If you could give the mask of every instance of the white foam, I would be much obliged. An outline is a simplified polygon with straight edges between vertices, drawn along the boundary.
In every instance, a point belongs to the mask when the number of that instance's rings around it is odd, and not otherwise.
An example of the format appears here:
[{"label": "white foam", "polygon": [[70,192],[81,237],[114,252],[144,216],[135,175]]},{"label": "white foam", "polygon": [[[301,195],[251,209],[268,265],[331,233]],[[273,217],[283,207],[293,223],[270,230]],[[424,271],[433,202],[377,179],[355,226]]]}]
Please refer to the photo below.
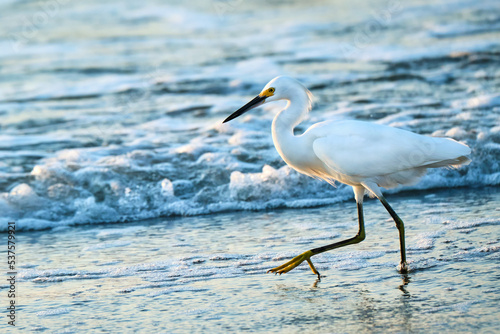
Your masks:
[{"label": "white foam", "polygon": [[500,106],[500,95],[496,94],[491,94],[489,95],[481,95],[466,99],[453,101],[450,105],[454,108],[491,108],[496,106]]},{"label": "white foam", "polygon": [[87,251],[93,251],[106,249],[113,248],[117,248],[129,246],[132,242],[128,241],[114,241],[116,242],[102,243],[101,243],[83,248],[82,251],[86,252]]},{"label": "white foam", "polygon": [[94,230],[87,231],[87,233],[92,232],[97,232],[96,237],[99,238],[119,237],[125,235],[136,234],[134,233],[145,231],[146,229],[145,227],[141,226],[130,226],[132,227],[116,228],[108,228],[104,229]]},{"label": "white foam", "polygon": [[[9,149],[17,147],[30,146],[36,146],[44,144],[71,141],[71,138],[67,136],[58,137],[47,135],[11,135],[6,135],[2,134],[4,135],[0,135],[0,148],[5,149]],[[26,155],[26,151],[21,151],[21,155],[22,154]]]},{"label": "white foam", "polygon": [[[127,11],[125,17],[131,21],[151,18],[167,27],[181,24],[186,28],[161,37],[135,38],[119,32],[115,36],[119,43],[100,38],[106,33],[79,25],[89,38],[75,43],[59,33],[55,26],[38,34],[52,43],[35,40],[25,44],[14,57],[2,50],[5,79],[0,84],[5,131],[0,136],[0,175],[5,181],[0,194],[1,221],[16,221],[20,230],[35,230],[83,224],[101,224],[176,215],[197,215],[236,210],[257,210],[310,207],[352,200],[351,187],[341,186],[335,189],[324,183],[301,175],[285,166],[273,145],[270,127],[272,119],[283,104],[269,104],[251,111],[233,122],[222,124],[222,120],[258,93],[272,77],[286,74],[299,78],[316,93],[316,106],[298,132],[315,122],[330,118],[359,118],[435,136],[450,136],[472,147],[472,164],[456,171],[432,170],[415,186],[393,189],[389,193],[436,188],[468,186],[494,186],[500,184],[500,173],[497,168],[499,139],[496,112],[500,105],[491,63],[499,44],[491,33],[498,26],[483,18],[484,8],[497,8],[494,1],[478,2],[467,0],[438,9],[426,4],[399,4],[388,16],[389,5],[383,5],[374,13],[365,8],[332,24],[329,12],[316,8],[301,9],[301,19],[283,23],[282,14],[272,11],[261,13],[261,23],[242,24],[247,14],[229,6],[224,14],[183,7],[155,4]],[[59,62],[69,50],[91,56]],[[342,43],[352,44],[355,52],[347,53],[342,50]],[[431,239],[421,241],[421,250],[431,247]],[[158,52],[158,45],[167,45],[171,53]],[[87,16],[66,7],[68,15]],[[114,13],[113,6],[103,6],[104,13]],[[375,23],[378,31],[363,30]],[[447,11],[468,14],[449,16]],[[108,52],[118,48],[120,56]],[[106,42],[94,44],[93,39]]]},{"label": "white foam", "polygon": [[71,312],[71,309],[67,308],[59,308],[55,309],[52,309],[44,311],[37,312],[36,315],[39,317],[58,316],[58,315],[67,314]]}]

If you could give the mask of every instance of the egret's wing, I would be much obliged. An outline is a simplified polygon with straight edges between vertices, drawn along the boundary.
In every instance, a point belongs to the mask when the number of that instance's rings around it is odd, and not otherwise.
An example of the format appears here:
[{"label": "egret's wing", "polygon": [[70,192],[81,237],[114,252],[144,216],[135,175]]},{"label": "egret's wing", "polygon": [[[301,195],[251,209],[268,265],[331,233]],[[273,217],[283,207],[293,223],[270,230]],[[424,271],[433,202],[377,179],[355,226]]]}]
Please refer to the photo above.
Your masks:
[{"label": "egret's wing", "polygon": [[320,135],[313,143],[313,149],[318,158],[330,168],[345,175],[364,177],[370,177],[386,175],[409,169],[434,165],[438,165],[442,162],[450,160],[446,165],[453,164],[454,160],[470,153],[470,148],[451,139],[422,136],[408,131],[377,124],[355,121],[345,121],[341,122],[327,123],[318,127],[317,131]]}]

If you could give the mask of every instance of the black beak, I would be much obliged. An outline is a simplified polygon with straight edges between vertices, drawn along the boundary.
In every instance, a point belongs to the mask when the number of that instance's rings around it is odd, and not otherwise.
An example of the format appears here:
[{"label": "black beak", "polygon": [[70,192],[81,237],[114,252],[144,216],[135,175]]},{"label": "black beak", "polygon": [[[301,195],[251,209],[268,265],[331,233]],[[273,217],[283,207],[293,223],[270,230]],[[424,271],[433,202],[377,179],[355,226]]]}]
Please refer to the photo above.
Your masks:
[{"label": "black beak", "polygon": [[252,100],[242,107],[233,113],[222,122],[225,123],[231,120],[240,116],[246,112],[260,105],[264,102],[267,97],[258,95]]}]

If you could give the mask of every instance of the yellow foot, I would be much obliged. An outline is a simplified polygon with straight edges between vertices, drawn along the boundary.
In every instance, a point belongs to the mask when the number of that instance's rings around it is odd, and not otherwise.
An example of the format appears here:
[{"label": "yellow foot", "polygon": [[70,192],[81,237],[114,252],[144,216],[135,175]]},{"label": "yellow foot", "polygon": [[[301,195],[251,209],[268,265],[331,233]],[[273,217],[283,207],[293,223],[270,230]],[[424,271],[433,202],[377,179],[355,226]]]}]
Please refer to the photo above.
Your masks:
[{"label": "yellow foot", "polygon": [[270,273],[281,274],[286,273],[292,270],[302,263],[305,259],[307,261],[310,267],[314,274],[318,275],[318,279],[320,279],[320,275],[312,263],[310,259],[310,257],[314,255],[311,250],[309,250],[295,257],[282,265],[272,269],[268,270],[267,273],[272,272]]}]

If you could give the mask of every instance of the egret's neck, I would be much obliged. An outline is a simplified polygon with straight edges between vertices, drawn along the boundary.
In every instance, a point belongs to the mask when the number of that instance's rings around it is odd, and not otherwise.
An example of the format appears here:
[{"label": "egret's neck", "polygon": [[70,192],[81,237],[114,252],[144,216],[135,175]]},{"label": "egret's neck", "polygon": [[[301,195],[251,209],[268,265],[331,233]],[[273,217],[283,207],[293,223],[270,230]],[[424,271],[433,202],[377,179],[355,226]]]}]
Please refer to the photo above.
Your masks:
[{"label": "egret's neck", "polygon": [[304,119],[311,107],[311,97],[306,90],[293,95],[293,97],[288,100],[286,107],[277,114],[274,119],[272,125],[273,140],[278,143],[281,136],[286,135],[286,136],[293,135],[294,128]]},{"label": "egret's neck", "polygon": [[289,166],[302,173],[313,176],[314,172],[311,168],[311,163],[316,157],[311,155],[311,144],[305,135],[295,136],[293,130],[306,116],[312,105],[312,96],[307,89],[300,87],[300,89],[296,89],[287,94],[288,100],[287,106],[277,114],[273,121],[272,128],[273,142],[279,154],[282,158]]},{"label": "egret's neck", "polygon": [[308,150],[302,147],[304,143],[301,137],[296,137],[293,130],[304,118],[311,107],[311,95],[306,91],[302,91],[296,94],[292,94],[293,98],[289,98],[288,102],[285,108],[278,113],[275,117],[272,124],[272,134],[274,144],[278,152],[285,162],[291,166],[297,169],[297,163],[294,159],[297,155],[297,150]]}]

